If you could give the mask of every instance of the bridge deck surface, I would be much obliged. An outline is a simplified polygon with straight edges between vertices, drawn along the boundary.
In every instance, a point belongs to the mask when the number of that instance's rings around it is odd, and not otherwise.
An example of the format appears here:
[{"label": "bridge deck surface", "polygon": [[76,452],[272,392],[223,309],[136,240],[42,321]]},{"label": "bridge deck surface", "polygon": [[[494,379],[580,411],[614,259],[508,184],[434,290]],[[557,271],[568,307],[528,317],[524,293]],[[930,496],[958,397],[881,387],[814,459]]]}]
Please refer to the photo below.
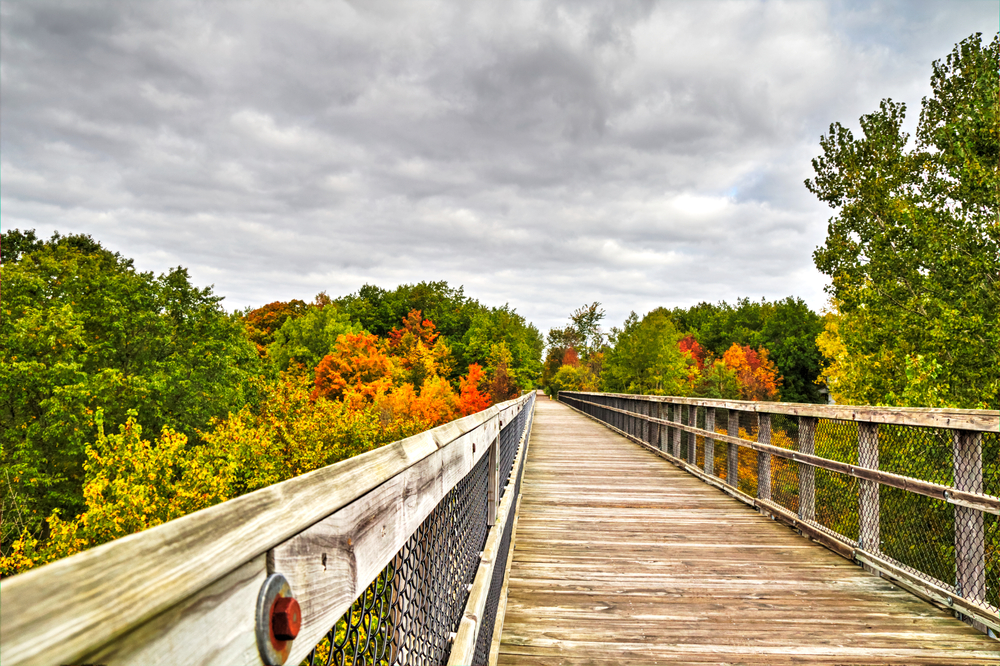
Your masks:
[{"label": "bridge deck surface", "polygon": [[1000,664],[1000,644],[931,605],[888,583],[684,472],[663,459],[560,404],[543,397],[538,401],[525,470],[499,664],[707,663],[944,664]]}]

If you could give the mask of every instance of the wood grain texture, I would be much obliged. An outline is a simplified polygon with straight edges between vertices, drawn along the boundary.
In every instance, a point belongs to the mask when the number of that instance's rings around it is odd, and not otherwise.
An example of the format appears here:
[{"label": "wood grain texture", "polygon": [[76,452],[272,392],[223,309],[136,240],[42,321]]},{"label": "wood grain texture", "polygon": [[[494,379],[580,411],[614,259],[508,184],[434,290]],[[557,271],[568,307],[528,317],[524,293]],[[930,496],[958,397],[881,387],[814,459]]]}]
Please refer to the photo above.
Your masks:
[{"label": "wood grain texture", "polygon": [[208,587],[97,651],[84,657],[80,662],[110,666],[215,666],[221,664],[259,664],[260,660],[254,634],[244,630],[248,626],[253,627],[258,593],[267,575],[265,556],[261,555]]},{"label": "wood grain texture", "polygon": [[995,664],[1000,662],[1000,645],[939,609],[877,577],[669,464],[665,460],[556,402],[538,402],[526,464],[499,659],[500,664],[737,663],[768,664]]},{"label": "wood grain texture", "polygon": [[740,410],[750,412],[762,412],[795,416],[809,416],[819,418],[865,421],[886,424],[971,430],[982,432],[997,432],[1000,428],[1000,410],[978,410],[968,409],[891,407],[824,405],[815,404],[722,400],[653,395],[635,396],[622,394],[575,392],[565,391],[566,396],[600,396],[608,398],[640,398],[645,401]]},{"label": "wood grain texture", "polygon": [[78,662],[85,655],[98,650],[196,594],[263,553],[333,513],[466,434],[499,417],[504,422],[514,416],[527,395],[432,430],[118,540],[0,582],[0,648],[5,666]]}]

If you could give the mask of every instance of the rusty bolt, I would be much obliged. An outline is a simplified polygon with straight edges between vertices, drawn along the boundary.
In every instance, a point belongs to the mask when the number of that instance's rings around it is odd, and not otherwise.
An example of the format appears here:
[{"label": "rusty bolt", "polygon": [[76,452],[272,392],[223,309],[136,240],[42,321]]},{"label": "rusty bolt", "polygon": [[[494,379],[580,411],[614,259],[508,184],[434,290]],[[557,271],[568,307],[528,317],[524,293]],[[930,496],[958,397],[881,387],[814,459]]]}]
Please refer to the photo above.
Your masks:
[{"label": "rusty bolt", "polygon": [[301,611],[298,602],[293,597],[279,597],[274,604],[271,619],[271,624],[275,639],[283,641],[294,640],[300,631],[301,623]]}]

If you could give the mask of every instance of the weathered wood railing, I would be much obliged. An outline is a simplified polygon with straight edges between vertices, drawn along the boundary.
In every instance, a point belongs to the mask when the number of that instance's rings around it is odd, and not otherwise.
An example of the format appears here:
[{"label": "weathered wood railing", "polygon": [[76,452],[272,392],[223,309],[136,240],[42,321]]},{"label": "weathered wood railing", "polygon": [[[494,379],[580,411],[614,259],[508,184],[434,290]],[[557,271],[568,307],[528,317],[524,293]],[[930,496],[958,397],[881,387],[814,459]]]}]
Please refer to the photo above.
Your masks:
[{"label": "weathered wood railing", "polygon": [[[1000,518],[1000,411],[894,408],[753,402],[563,391],[558,399],[665,457],[686,470],[907,589],[946,606],[994,637],[1000,630]],[[716,444],[725,444],[725,452],[716,450]]]},{"label": "weathered wood railing", "polygon": [[347,664],[364,652],[369,663],[483,663],[490,648],[534,402],[532,393],[415,436],[2,581],[0,587],[0,656],[4,665],[89,663],[153,665],[299,663],[306,659]]}]

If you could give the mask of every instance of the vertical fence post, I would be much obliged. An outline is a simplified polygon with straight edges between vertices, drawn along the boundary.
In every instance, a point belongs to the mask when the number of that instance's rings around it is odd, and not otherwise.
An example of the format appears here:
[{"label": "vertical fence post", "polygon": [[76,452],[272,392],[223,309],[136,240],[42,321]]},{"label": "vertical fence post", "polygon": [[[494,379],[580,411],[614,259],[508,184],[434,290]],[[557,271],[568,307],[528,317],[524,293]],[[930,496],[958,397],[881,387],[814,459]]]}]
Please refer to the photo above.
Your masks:
[{"label": "vertical fence post", "polygon": [[630,435],[634,435],[634,418],[632,415],[634,406],[632,398],[625,398],[625,408],[627,413],[626,422],[626,432]]},{"label": "vertical fence post", "polygon": [[[803,520],[815,520],[815,467],[804,463],[798,463],[798,472],[799,499],[798,514],[799,518]],[[804,416],[799,418],[798,439],[798,450],[803,453],[810,454],[815,454],[815,434],[817,422],[817,418]]]},{"label": "vertical fence post", "polygon": [[625,398],[623,401],[623,408],[625,411],[624,418],[625,432],[630,435],[632,434],[632,425],[633,420],[631,414],[632,403],[631,399]]},{"label": "vertical fence post", "polygon": [[[488,508],[487,525],[491,526],[496,523],[498,506],[500,497],[499,461],[500,447],[500,431],[489,446],[489,468],[487,484],[487,504]],[[502,421],[498,419],[499,426],[502,431]]]},{"label": "vertical fence post", "polygon": [[[697,436],[693,433],[688,433],[689,436],[688,441],[688,462],[692,464],[696,464],[697,444]],[[689,413],[689,420],[688,425],[695,427],[697,426],[697,406],[693,405],[689,405],[688,411]]]},{"label": "vertical fence post", "polygon": [[[956,505],[954,509],[956,565],[956,586],[961,596],[979,602],[986,602],[985,534],[983,513],[974,509]],[[953,431],[953,443],[954,477],[956,489],[969,492],[983,493],[982,433],[967,431]]]},{"label": "vertical fence post", "polygon": [[[738,487],[738,459],[739,445],[732,443],[727,443],[727,483],[734,488]],[[730,437],[739,438],[739,412],[733,409],[728,410],[727,433]]]},{"label": "vertical fence post", "polygon": [[[757,459],[758,483],[757,498],[764,500],[771,500],[771,454],[758,451]],[[764,413],[758,413],[758,433],[757,442],[765,444],[771,444],[771,425],[770,414]]]},{"label": "vertical fence post", "polygon": [[[714,450],[715,440],[706,436],[704,440],[704,469],[707,474],[714,476]],[[705,407],[705,429],[713,433],[715,429],[715,408],[711,407]]]},{"label": "vertical fence post", "polygon": [[[681,430],[676,427],[672,429],[672,454],[678,458],[680,457],[681,439]],[[674,403],[671,407],[672,416],[671,420],[679,424],[682,420],[681,409],[682,409],[681,405]]]},{"label": "vertical fence post", "polygon": [[[880,550],[880,512],[879,489],[878,483],[873,481],[861,480],[859,496],[859,544],[863,550],[877,554]],[[878,428],[877,424],[858,422],[859,435],[858,464],[869,469],[879,469],[879,455]]]},{"label": "vertical fence post", "polygon": [[[640,419],[641,437],[642,441],[648,443],[649,441],[650,433],[649,422],[645,419]],[[644,398],[640,403],[639,413],[645,416],[649,416],[649,411],[650,403]]]},{"label": "vertical fence post", "polygon": [[[656,448],[660,449],[660,425],[655,423],[650,423],[650,438],[649,443]],[[647,413],[654,418],[660,418],[660,407],[661,403],[657,401],[651,401],[649,404],[649,409]]]}]

